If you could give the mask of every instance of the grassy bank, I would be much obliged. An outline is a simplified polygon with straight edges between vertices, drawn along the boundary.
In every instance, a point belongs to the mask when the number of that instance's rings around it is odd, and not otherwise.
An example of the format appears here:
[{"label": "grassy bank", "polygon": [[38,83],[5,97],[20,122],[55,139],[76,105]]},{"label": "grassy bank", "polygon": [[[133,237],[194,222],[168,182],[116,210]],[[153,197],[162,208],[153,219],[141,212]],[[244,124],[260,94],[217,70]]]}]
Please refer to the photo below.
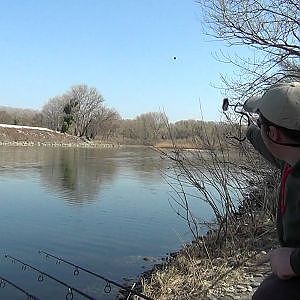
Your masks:
[{"label": "grassy bank", "polygon": [[265,172],[255,179],[251,178],[250,189],[245,193],[238,209],[227,222],[226,229],[226,234],[222,235],[218,226],[213,230],[209,230],[207,234],[196,239],[190,244],[184,246],[179,252],[169,256],[163,264],[157,265],[150,271],[142,274],[139,284],[139,288],[142,293],[154,299],[181,299],[250,299],[259,284],[270,272],[270,267],[266,255],[269,250],[277,246],[277,237],[274,212],[274,203],[276,196],[275,186],[279,177],[272,172]]}]

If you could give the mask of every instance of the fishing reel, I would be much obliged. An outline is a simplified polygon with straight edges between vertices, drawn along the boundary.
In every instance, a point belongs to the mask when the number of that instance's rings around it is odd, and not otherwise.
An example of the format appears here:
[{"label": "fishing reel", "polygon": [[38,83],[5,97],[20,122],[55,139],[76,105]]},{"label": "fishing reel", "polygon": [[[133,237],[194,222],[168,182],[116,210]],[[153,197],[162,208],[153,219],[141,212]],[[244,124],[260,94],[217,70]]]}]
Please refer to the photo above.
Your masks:
[{"label": "fishing reel", "polygon": [[[231,136],[227,135],[226,138],[232,138],[238,141],[238,142],[242,142],[246,140],[246,136],[243,137],[242,130],[243,120],[244,122],[246,118],[247,126],[249,126],[254,123],[254,121],[246,105],[249,100],[248,100],[243,104],[242,104],[238,102],[235,104],[231,104],[230,105],[228,97],[223,99],[222,108],[223,112],[226,117],[230,120],[230,119],[226,113],[229,109],[230,107],[234,107],[233,108],[234,113],[239,114],[239,123],[238,121],[239,127],[239,136]],[[255,111],[252,112],[255,113]]]}]

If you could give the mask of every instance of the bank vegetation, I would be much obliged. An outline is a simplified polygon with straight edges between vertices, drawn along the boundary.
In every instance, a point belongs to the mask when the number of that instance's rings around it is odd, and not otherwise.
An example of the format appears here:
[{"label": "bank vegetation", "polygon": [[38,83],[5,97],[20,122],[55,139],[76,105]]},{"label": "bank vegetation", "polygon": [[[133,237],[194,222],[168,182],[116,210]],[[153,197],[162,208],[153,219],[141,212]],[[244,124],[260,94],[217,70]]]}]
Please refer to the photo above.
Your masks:
[{"label": "bank vegetation", "polygon": [[[240,143],[234,140],[225,145],[220,136],[220,144],[216,147],[209,147],[209,151],[185,151],[175,146],[172,151],[157,149],[162,157],[172,162],[172,175],[165,174],[165,179],[170,185],[171,191],[169,199],[170,205],[178,216],[183,219],[193,236],[193,242],[184,245],[180,251],[170,254],[162,264],[157,265],[149,272],[142,275],[139,287],[141,291],[154,299],[249,299],[266,274],[270,272],[266,253],[277,245],[275,220],[276,216],[276,187],[279,182],[279,173],[272,166],[253,151],[248,143]],[[201,201],[210,211],[211,218],[207,219],[200,218],[193,208],[196,201]],[[207,135],[201,143],[210,144],[210,139]],[[199,139],[195,139],[196,146]]]}]

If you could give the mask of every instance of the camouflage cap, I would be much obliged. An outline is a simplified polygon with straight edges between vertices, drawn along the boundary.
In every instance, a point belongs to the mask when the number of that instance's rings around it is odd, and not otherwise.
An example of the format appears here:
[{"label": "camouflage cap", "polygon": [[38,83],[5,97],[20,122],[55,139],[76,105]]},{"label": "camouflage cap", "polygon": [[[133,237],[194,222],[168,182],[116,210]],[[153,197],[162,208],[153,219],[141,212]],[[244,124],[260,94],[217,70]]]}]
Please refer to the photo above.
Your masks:
[{"label": "camouflage cap", "polygon": [[243,107],[245,111],[249,112],[254,113],[259,111],[264,117],[273,123],[279,126],[290,129],[300,131],[300,82],[292,82],[288,83],[279,83],[272,86],[261,96],[253,97],[249,99],[245,102]]}]

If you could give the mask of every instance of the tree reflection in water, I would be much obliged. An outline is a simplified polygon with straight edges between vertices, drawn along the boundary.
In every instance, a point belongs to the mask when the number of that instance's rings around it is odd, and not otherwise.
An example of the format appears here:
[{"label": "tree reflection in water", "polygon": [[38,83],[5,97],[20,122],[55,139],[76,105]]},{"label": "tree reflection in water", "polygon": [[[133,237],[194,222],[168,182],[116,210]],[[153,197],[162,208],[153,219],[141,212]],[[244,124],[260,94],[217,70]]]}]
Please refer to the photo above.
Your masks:
[{"label": "tree reflection in water", "polygon": [[75,205],[80,205],[95,202],[102,186],[111,182],[116,175],[117,171],[117,167],[113,158],[116,154],[115,150],[101,149],[67,148],[22,147],[0,147],[0,169],[1,175],[9,175],[10,171],[15,176],[40,176],[43,187],[47,189],[52,193],[59,193],[60,197],[70,204]]},{"label": "tree reflection in water", "polygon": [[127,174],[132,174],[132,171],[137,174],[139,178],[148,183],[153,180],[156,181],[161,177],[157,175],[161,170],[166,168],[166,162],[161,160],[154,151],[146,148],[124,148],[119,150],[113,149],[66,148],[26,147],[0,147],[0,172],[6,174],[13,170],[13,176],[39,176],[41,184],[51,193],[58,193],[60,198],[72,205],[82,205],[98,201],[100,192],[103,187],[112,183],[117,175],[121,172],[123,177]]},{"label": "tree reflection in water", "polygon": [[42,167],[41,174],[43,183],[52,191],[59,192],[65,201],[73,205],[78,205],[90,203],[95,201],[98,199],[98,195],[102,186],[112,181],[117,172],[117,168],[112,157],[114,156],[115,152],[111,150],[87,149],[78,149],[58,149],[55,151],[48,151],[46,161],[48,162]]}]

